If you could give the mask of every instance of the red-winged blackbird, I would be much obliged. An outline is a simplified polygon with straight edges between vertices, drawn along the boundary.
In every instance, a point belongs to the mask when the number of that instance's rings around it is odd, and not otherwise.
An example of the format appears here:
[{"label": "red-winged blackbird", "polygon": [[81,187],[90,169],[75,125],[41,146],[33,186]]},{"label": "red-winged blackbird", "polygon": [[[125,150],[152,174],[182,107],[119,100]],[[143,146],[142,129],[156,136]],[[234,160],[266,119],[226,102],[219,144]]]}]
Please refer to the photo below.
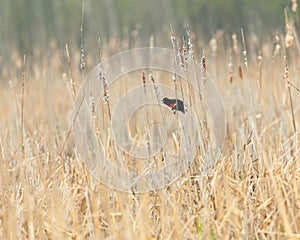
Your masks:
[{"label": "red-winged blackbird", "polygon": [[[182,100],[176,99],[178,100],[174,99],[170,99],[165,97],[164,99],[163,97],[163,103],[170,107],[174,114],[176,113],[176,110],[181,111],[183,113],[187,112],[186,111],[185,107],[184,109],[184,104]],[[176,101],[177,103],[178,106],[176,106]]]}]

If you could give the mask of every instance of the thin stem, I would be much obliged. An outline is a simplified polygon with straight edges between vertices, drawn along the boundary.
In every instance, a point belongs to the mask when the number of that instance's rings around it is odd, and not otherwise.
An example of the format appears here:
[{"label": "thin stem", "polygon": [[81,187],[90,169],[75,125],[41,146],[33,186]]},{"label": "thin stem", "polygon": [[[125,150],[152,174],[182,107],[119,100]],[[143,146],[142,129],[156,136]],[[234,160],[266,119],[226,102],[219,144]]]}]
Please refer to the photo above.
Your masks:
[{"label": "thin stem", "polygon": [[75,96],[76,98],[76,92],[75,81],[74,81],[72,69],[71,64],[70,56],[68,46],[68,44],[65,44],[67,57],[68,65],[69,72],[70,82],[72,93],[74,98]]},{"label": "thin stem", "polygon": [[25,155],[24,136],[24,101],[25,89],[26,71],[26,55],[24,55],[23,60],[23,65],[22,78],[21,95],[21,138],[22,154],[22,158],[24,161]]}]

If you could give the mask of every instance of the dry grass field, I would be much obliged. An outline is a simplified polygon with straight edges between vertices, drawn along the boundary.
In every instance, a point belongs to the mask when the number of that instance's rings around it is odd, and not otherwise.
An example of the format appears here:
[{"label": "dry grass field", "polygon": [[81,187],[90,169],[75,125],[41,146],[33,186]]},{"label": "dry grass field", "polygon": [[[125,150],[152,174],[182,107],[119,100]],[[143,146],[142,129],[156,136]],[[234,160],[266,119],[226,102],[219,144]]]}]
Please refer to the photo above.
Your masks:
[{"label": "dry grass field", "polygon": [[[288,31],[261,42],[258,35],[245,34],[244,44],[239,32],[236,37],[226,33],[216,34],[209,44],[194,43],[195,56],[199,62],[204,47],[207,71],[215,82],[221,94],[226,114],[226,138],[222,148],[222,153],[209,175],[203,172],[201,153],[197,154],[194,161],[179,179],[162,190],[139,194],[115,191],[90,176],[76,151],[71,131],[73,106],[76,96],[72,89],[77,92],[86,75],[97,63],[97,56],[86,56],[88,65],[82,73],[77,69],[81,51],[70,49],[70,66],[68,65],[65,49],[52,45],[46,50],[34,49],[33,54],[25,59],[13,50],[8,58],[2,57],[0,108],[0,239],[7,239],[275,239],[300,239],[300,89],[300,58],[297,34]],[[109,47],[103,46],[104,59],[109,56]]]}]

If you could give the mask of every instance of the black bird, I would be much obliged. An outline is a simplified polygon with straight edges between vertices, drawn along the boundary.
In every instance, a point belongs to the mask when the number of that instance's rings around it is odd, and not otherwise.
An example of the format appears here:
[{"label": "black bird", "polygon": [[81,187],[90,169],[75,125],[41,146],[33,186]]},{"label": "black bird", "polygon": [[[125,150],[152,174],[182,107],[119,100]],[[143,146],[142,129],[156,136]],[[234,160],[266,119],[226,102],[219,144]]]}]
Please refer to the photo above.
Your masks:
[{"label": "black bird", "polygon": [[[163,103],[170,107],[174,114],[176,113],[176,110],[181,111],[183,113],[187,112],[186,111],[185,107],[184,109],[184,104],[182,100],[176,99],[178,100],[174,99],[170,99],[165,97],[164,99],[163,97]],[[176,104],[177,102],[177,106]]]}]

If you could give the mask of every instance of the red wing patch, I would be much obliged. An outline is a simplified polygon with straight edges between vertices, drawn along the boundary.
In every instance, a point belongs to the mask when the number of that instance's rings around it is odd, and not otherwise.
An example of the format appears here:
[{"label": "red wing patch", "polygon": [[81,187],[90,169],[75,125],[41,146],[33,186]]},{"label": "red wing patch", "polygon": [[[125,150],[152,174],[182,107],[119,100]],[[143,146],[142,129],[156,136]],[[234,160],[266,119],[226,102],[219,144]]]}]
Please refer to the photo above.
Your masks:
[{"label": "red wing patch", "polygon": [[163,103],[169,107],[170,107],[174,114],[177,111],[179,111],[183,113],[183,115],[186,111],[183,101],[178,99],[170,99],[166,97],[165,96],[162,100]]}]

